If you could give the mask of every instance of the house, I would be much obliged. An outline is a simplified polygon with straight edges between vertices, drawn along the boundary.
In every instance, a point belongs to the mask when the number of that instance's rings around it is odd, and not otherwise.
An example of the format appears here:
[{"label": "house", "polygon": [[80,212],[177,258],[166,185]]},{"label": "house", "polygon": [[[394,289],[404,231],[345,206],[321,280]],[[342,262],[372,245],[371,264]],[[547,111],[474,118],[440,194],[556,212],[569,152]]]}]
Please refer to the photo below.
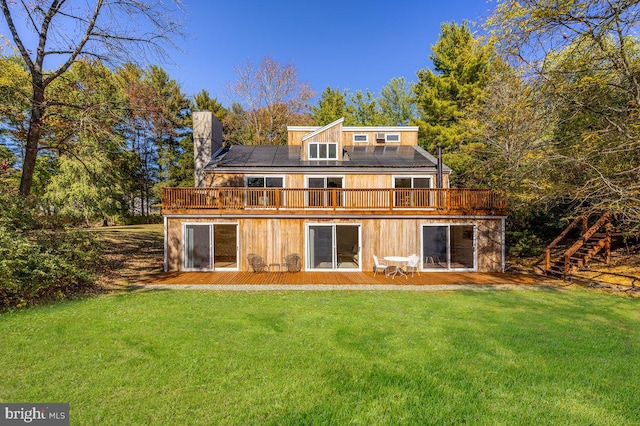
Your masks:
[{"label": "house", "polygon": [[165,271],[251,271],[249,257],[259,256],[276,271],[287,255],[299,254],[303,271],[373,271],[374,254],[381,258],[392,255],[418,254],[420,271],[465,271],[498,272],[504,269],[504,233],[506,206],[503,196],[490,190],[449,188],[451,169],[418,145],[418,127],[346,127],[341,119],[322,127],[288,126],[288,144],[284,146],[222,145],[222,126],[210,112],[194,112],[195,188],[164,188],[162,198],[165,233]]}]

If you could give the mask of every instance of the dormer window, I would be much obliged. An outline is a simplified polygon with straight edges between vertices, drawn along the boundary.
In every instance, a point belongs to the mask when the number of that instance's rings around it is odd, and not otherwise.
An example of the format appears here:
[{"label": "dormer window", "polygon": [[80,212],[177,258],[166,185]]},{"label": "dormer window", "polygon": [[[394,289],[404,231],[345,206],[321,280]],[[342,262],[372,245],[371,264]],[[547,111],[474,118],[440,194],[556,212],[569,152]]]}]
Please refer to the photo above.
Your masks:
[{"label": "dormer window", "polygon": [[337,142],[310,142],[308,146],[309,150],[309,154],[308,156],[309,160],[337,160],[338,146]]}]

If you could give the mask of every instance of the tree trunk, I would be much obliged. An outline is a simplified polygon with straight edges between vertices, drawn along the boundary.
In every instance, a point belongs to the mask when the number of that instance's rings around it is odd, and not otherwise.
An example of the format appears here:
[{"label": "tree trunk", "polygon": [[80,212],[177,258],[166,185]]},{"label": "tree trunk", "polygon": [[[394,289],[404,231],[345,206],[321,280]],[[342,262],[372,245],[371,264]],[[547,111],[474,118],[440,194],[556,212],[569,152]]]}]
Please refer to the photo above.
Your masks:
[{"label": "tree trunk", "polygon": [[30,195],[38,152],[38,148],[44,114],[44,90],[41,79],[37,79],[41,81],[34,82],[33,87],[34,92],[33,95],[31,113],[29,124],[29,129],[27,134],[25,150],[25,155],[19,191],[21,195],[25,197]]}]

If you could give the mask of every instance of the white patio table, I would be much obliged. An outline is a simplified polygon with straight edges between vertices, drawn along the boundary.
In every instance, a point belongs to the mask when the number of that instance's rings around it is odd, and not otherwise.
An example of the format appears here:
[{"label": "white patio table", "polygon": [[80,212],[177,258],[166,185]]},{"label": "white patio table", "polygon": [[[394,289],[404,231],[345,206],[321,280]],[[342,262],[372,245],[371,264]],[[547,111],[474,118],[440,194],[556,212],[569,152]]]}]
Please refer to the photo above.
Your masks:
[{"label": "white patio table", "polygon": [[385,259],[386,261],[396,263],[395,271],[391,274],[393,279],[399,273],[404,276],[408,277],[406,273],[402,268],[401,265],[402,263],[406,264],[409,260],[409,258],[408,257],[400,256],[387,256],[383,258]]}]

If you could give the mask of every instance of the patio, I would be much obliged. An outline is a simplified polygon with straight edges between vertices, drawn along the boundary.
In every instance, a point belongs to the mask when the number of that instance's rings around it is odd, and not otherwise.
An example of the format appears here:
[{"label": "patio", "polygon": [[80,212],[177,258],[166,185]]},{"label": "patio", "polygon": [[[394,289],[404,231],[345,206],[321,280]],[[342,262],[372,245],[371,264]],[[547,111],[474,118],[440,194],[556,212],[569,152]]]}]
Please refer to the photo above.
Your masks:
[{"label": "patio", "polygon": [[402,286],[406,285],[417,286],[442,285],[538,285],[550,283],[550,278],[534,275],[502,273],[478,273],[424,272],[413,276],[390,278],[383,273],[374,276],[372,272],[302,272],[292,273],[264,272],[260,273],[248,272],[166,272],[154,276],[140,284],[187,285],[289,285],[316,285],[320,284],[333,285],[393,285]]}]

